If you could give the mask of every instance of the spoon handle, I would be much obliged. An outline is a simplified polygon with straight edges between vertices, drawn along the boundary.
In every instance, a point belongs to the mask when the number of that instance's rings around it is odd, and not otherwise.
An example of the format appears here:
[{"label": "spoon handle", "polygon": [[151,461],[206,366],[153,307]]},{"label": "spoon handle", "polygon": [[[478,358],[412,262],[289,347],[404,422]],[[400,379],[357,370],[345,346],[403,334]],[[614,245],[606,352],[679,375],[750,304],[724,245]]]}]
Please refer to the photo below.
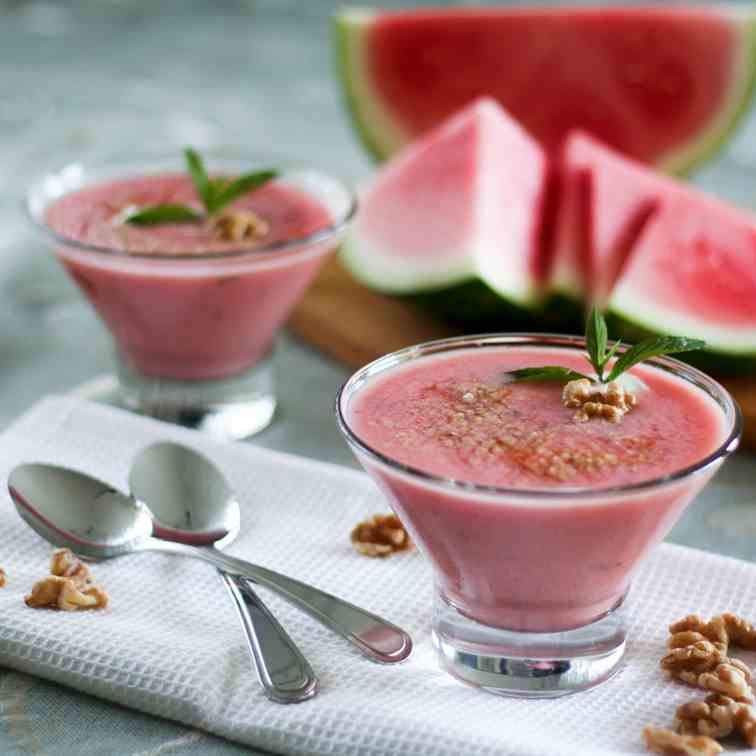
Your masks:
[{"label": "spoon handle", "polygon": [[309,699],[316,695],[318,688],[318,681],[310,665],[289,636],[258,596],[245,585],[243,592],[237,584],[240,578],[221,572],[221,576],[234,603],[247,639],[248,645],[254,660],[260,682],[268,698],[279,703],[298,703]]},{"label": "spoon handle", "polygon": [[368,658],[381,663],[394,663],[402,661],[408,657],[412,649],[412,640],[405,631],[372,613],[315,587],[268,569],[211,549],[193,547],[180,543],[150,539],[149,545],[144,545],[151,550],[168,551],[202,559],[211,563],[221,570],[237,575],[269,588],[300,609],[353,644]]}]

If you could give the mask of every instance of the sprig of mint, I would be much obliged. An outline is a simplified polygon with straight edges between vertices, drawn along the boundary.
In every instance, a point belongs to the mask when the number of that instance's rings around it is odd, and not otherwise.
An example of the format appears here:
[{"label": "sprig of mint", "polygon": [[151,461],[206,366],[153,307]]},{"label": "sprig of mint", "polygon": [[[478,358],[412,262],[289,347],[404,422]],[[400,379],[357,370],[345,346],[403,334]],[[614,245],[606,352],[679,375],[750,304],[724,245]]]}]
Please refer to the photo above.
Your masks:
[{"label": "sprig of mint", "polygon": [[232,179],[221,177],[213,179],[208,176],[203,160],[197,151],[191,148],[185,148],[184,153],[188,171],[191,177],[196,191],[201,200],[205,210],[204,214],[187,205],[177,204],[162,204],[139,209],[127,216],[123,221],[130,224],[147,226],[168,223],[199,223],[212,216],[240,197],[259,188],[279,175],[276,170],[269,170],[247,173]]},{"label": "sprig of mint", "polygon": [[605,319],[599,309],[594,307],[588,316],[585,335],[587,358],[595,373],[595,379],[583,374],[563,367],[551,366],[528,368],[512,371],[510,375],[513,382],[535,381],[568,381],[585,378],[602,383],[609,383],[637,364],[654,357],[701,349],[706,345],[703,340],[684,337],[664,336],[650,338],[624,351],[616,360],[607,375],[606,370],[609,363],[618,352],[622,342],[618,341],[608,350],[608,331]]}]

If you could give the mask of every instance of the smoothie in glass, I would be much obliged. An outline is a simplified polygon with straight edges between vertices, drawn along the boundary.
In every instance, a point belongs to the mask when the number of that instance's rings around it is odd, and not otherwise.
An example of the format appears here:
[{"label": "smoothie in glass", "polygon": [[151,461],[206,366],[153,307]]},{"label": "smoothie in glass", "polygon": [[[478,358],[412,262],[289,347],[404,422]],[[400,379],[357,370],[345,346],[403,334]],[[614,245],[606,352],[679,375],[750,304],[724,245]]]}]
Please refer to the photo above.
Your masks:
[{"label": "smoothie in glass", "polygon": [[[281,324],[317,270],[328,247],[322,247],[303,255],[261,257],[245,271],[230,272],[221,255],[239,249],[239,242],[220,239],[208,224],[168,224],[145,227],[135,226],[119,221],[128,208],[174,203],[201,209],[190,177],[185,174],[164,174],[107,182],[70,193],[54,203],[45,214],[48,227],[59,236],[81,244],[133,255],[144,253],[170,260],[175,255],[186,261],[196,254],[196,264],[167,273],[133,262],[127,266],[104,265],[100,259],[65,247],[58,249],[60,259],[111,330],[122,356],[145,375],[177,379],[224,378],[247,368],[265,354]],[[273,182],[234,202],[232,210],[253,211],[268,227],[255,246],[277,245],[308,237],[332,224],[331,214],[320,202],[295,188]],[[207,256],[217,254],[218,262]]]},{"label": "smoothie in glass", "polygon": [[[228,183],[241,174],[276,169],[277,177],[241,195],[213,215],[205,206],[179,152],[174,159],[154,158],[115,160],[92,166],[72,164],[35,182],[28,195],[28,213],[46,235],[56,255],[94,307],[114,339],[118,359],[119,403],[144,413],[207,430],[223,438],[241,438],[264,428],[272,417],[275,404],[274,380],[269,359],[278,331],[326,258],[335,248],[355,209],[354,196],[340,180],[313,168],[208,153],[208,178]],[[200,221],[137,225],[127,220],[137,210],[177,205],[197,213]]]},{"label": "smoothie in glass", "polygon": [[[638,405],[616,424],[599,417],[581,423],[561,401],[562,383],[508,383],[507,372],[525,367],[556,365],[584,372],[588,366],[574,337],[491,337],[440,341],[391,355],[358,372],[342,390],[338,405],[342,427],[359,459],[376,481],[433,566],[442,612],[455,621],[435,624],[436,641],[476,657],[474,638],[489,650],[479,655],[508,661],[530,657],[569,664],[586,655],[569,637],[582,632],[593,650],[609,656],[624,643],[624,630],[611,620],[627,593],[632,576],[648,549],[660,541],[738,441],[739,411],[721,387],[695,370],[666,358],[630,370]],[[447,648],[445,661],[455,675],[493,689],[498,682],[482,683],[460,670],[460,657],[451,662]],[[585,686],[606,678],[622,654],[620,650]],[[564,687],[540,690],[537,685],[518,692],[535,695],[568,692]],[[508,678],[499,687],[518,689]],[[592,638],[586,627],[600,627]]]}]

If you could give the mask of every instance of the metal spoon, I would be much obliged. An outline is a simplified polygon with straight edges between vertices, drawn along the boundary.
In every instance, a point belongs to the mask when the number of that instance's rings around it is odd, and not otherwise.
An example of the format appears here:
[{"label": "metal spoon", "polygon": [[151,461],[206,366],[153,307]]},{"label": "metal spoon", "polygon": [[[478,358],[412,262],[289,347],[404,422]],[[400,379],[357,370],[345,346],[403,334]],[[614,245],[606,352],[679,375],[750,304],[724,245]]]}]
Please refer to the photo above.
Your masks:
[{"label": "metal spoon", "polygon": [[[129,477],[131,495],[148,506],[153,519],[153,535],[157,538],[220,549],[230,544],[238,534],[240,526],[240,507],[232,491],[216,467],[205,457],[186,447],[169,443],[159,443],[144,449],[133,463]],[[240,579],[219,571],[237,611],[261,684],[268,698],[280,703],[297,703],[311,698],[317,693],[318,681],[311,667],[292,639],[249,585]]]},{"label": "metal spoon", "polygon": [[167,552],[202,559],[229,573],[242,576],[275,591],[285,599],[348,640],[372,660],[387,663],[400,662],[408,657],[412,649],[411,637],[398,627],[365,610],[307,584],[260,566],[249,563],[218,551],[154,538],[152,518],[144,505],[99,480],[65,468],[38,464],[16,466],[9,476],[8,487],[20,516],[42,537],[53,544],[68,547],[83,556],[104,559],[145,551]]}]

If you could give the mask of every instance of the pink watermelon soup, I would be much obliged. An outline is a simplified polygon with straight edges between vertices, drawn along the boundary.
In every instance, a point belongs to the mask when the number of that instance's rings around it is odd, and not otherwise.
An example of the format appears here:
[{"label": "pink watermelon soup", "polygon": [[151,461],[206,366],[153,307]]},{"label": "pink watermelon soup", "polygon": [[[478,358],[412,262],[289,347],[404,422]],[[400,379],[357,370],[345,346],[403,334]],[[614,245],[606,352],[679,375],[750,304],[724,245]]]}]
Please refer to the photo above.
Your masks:
[{"label": "pink watermelon soup", "polygon": [[269,350],[274,335],[332,247],[329,243],[308,244],[281,251],[266,252],[269,247],[303,239],[333,223],[329,212],[312,197],[281,182],[272,182],[236,201],[233,208],[253,211],[270,226],[257,253],[252,246],[247,254],[223,255],[237,251],[240,243],[219,241],[207,227],[197,224],[173,224],[139,227],[117,222],[124,208],[169,203],[187,204],[201,210],[190,178],[182,174],[161,174],[113,181],[81,189],[59,199],[47,210],[46,223],[60,237],[95,249],[59,244],[56,253],[112,332],[122,357],[145,375],[182,380],[221,379],[249,368]]},{"label": "pink watermelon soup", "polygon": [[[585,371],[585,359],[575,350],[522,347],[460,349],[417,359],[378,374],[357,391],[343,412],[350,429],[364,446],[356,451],[433,564],[444,595],[464,613],[489,625],[521,630],[554,631],[584,625],[615,606],[623,598],[634,570],[648,550],[665,536],[682,511],[712,475],[717,464],[664,485],[645,487],[632,485],[666,476],[701,462],[720,448],[732,429],[721,407],[702,389],[657,367],[641,366],[633,369],[634,378],[644,382],[637,407],[617,425],[599,419],[577,424],[573,411],[562,406],[560,384],[506,384],[502,379],[503,371],[552,363]],[[456,486],[422,478],[424,474],[461,482]],[[493,492],[465,485],[497,487]]]},{"label": "pink watermelon soup", "polygon": [[581,128],[636,159],[677,170],[704,154],[731,124],[748,95],[753,62],[750,16],[731,7],[639,7],[609,8],[438,9],[397,12],[346,11],[338,21],[343,38],[341,55],[346,87],[361,129],[375,150],[384,155],[428,130],[477,97],[490,96],[499,101],[552,154],[557,151],[569,130]]}]

